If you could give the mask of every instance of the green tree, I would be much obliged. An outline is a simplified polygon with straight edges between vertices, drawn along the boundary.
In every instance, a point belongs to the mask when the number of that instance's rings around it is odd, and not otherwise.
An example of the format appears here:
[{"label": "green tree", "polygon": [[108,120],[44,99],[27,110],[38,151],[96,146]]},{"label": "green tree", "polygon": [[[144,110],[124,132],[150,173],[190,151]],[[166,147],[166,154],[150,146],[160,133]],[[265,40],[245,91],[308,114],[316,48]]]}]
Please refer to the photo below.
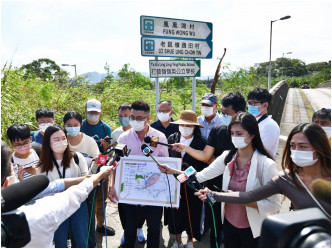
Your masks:
[{"label": "green tree", "polygon": [[52,60],[45,58],[41,58],[39,59],[34,61],[28,64],[26,64],[21,67],[24,71],[24,77],[25,79],[32,78],[39,78],[45,81],[53,80],[54,81],[58,81],[59,83],[63,83],[67,78],[69,74],[64,70],[63,70]]}]

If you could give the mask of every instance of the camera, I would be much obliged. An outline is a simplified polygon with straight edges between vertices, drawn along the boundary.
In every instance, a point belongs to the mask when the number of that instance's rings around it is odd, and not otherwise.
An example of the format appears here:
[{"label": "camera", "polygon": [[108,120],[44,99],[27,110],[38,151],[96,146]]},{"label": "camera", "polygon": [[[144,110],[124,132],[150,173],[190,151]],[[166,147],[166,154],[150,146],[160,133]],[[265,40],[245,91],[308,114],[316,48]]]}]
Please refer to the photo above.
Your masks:
[{"label": "camera", "polygon": [[[8,247],[12,248],[23,247],[30,242],[31,238],[30,232],[27,220],[24,212],[17,210],[1,213],[1,241],[2,247]],[[3,198],[1,198],[1,207],[3,208],[5,202]]]},{"label": "camera", "polygon": [[331,248],[331,223],[330,219],[326,217],[320,209],[316,208],[309,208],[281,214],[268,216],[263,222],[261,230],[261,234],[259,242],[259,247],[271,248],[272,247],[294,248],[313,247],[327,247]]}]

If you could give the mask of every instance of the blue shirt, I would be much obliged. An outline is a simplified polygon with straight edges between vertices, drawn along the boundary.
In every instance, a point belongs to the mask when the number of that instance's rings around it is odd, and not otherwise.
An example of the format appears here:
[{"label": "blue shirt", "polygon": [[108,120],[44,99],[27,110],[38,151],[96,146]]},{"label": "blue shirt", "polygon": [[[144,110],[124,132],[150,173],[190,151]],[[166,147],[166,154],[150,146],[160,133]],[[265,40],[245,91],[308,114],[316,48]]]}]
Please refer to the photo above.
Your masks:
[{"label": "blue shirt", "polygon": [[210,132],[214,126],[218,125],[222,125],[223,124],[221,120],[220,115],[217,113],[215,117],[211,120],[211,124],[210,122],[209,124],[204,115],[199,116],[197,121],[198,121],[199,124],[204,126],[206,128],[200,128],[203,137],[206,141],[208,139]]},{"label": "blue shirt", "polygon": [[98,124],[94,125],[90,125],[87,121],[86,118],[84,121],[83,119],[82,125],[80,131],[84,133],[89,136],[93,137],[97,143],[99,148],[100,152],[103,152],[103,150],[101,142],[98,140],[105,138],[106,136],[111,137],[111,131],[112,133],[110,126],[104,122],[100,120]]},{"label": "blue shirt", "polygon": [[[151,124],[150,126],[155,129],[165,134],[166,138],[168,138],[168,137],[176,132],[179,132],[179,128],[178,124],[174,124],[170,123],[168,127],[166,128],[164,127],[160,121],[161,120],[157,120],[157,121]],[[171,119],[171,123],[172,121],[173,123],[173,119]]]},{"label": "blue shirt", "polygon": [[32,137],[32,142],[36,142],[42,144],[43,140],[43,135],[39,132],[41,131],[38,131],[34,132],[34,133]]},{"label": "blue shirt", "polygon": [[57,180],[50,182],[47,188],[45,189],[33,198],[32,200],[38,199],[48,195],[58,193],[64,191],[65,189],[64,179],[57,179]]}]

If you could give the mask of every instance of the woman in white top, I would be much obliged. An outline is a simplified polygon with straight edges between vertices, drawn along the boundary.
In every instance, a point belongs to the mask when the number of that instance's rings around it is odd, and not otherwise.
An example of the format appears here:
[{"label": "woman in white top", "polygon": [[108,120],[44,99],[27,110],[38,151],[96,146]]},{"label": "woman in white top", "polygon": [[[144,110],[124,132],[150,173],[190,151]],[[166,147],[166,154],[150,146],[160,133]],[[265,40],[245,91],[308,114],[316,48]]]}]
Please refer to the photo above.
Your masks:
[{"label": "woman in white top", "polygon": [[[228,135],[232,138],[232,142],[234,146],[230,151],[226,151],[211,164],[196,175],[199,182],[203,182],[211,179],[219,175],[223,174],[223,191],[242,191],[247,191],[255,189],[262,186],[273,178],[278,173],[275,162],[271,158],[269,154],[265,149],[260,138],[258,126],[256,119],[250,114],[246,113],[241,113],[234,116],[228,128]],[[266,199],[256,202],[244,205],[236,204],[222,203],[221,212],[223,227],[225,247],[258,247],[258,239],[260,235],[260,230],[263,219],[271,212],[276,212],[280,210],[281,204],[281,200],[280,195],[275,195]],[[174,173],[176,172],[166,165],[162,165],[161,172]]]},{"label": "woman in white top", "polygon": [[[76,160],[74,154],[70,151],[65,130],[59,125],[55,124],[48,127],[45,132],[43,140],[43,145],[40,158],[40,161],[38,165],[38,172],[41,174],[46,174],[51,182],[52,181],[62,178],[70,178],[84,176],[86,175],[88,171],[86,162],[81,153],[76,152],[77,158]],[[54,235],[55,247],[59,248],[67,247],[67,242],[69,227],[71,227],[72,234],[72,238],[75,242],[77,247],[85,247],[88,233],[88,211],[86,202],[83,202],[78,210],[60,225]],[[78,162],[74,162],[78,160]]]},{"label": "woman in white top", "polygon": [[66,113],[63,119],[64,126],[68,134],[67,138],[68,140],[71,151],[79,152],[88,156],[92,158],[96,157],[99,153],[99,149],[97,144],[93,138],[79,131],[82,125],[82,118],[80,114],[75,111],[71,111]]}]

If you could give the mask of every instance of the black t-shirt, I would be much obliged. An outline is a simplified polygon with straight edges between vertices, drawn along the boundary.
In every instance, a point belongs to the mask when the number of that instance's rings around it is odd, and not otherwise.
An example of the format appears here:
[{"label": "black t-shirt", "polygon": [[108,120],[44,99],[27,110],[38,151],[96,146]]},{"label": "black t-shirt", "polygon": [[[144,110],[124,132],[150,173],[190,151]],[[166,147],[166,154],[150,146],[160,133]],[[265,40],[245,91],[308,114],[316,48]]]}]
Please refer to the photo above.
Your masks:
[{"label": "black t-shirt", "polygon": [[[223,125],[218,125],[213,127],[210,133],[208,138],[207,145],[211,146],[211,147],[215,148],[214,155],[215,158],[219,157],[225,150],[230,150],[233,146],[231,140],[227,135],[227,126]],[[222,180],[223,176],[221,175],[220,175],[206,182],[205,184],[209,189],[218,190],[212,186],[215,185],[220,188],[222,187]]]},{"label": "black t-shirt", "polygon": [[233,147],[230,139],[227,135],[227,126],[223,125],[218,125],[214,127],[213,127],[210,133],[208,138],[207,145],[208,145],[215,148],[214,157],[216,158],[222,154],[225,150],[229,150]]}]

